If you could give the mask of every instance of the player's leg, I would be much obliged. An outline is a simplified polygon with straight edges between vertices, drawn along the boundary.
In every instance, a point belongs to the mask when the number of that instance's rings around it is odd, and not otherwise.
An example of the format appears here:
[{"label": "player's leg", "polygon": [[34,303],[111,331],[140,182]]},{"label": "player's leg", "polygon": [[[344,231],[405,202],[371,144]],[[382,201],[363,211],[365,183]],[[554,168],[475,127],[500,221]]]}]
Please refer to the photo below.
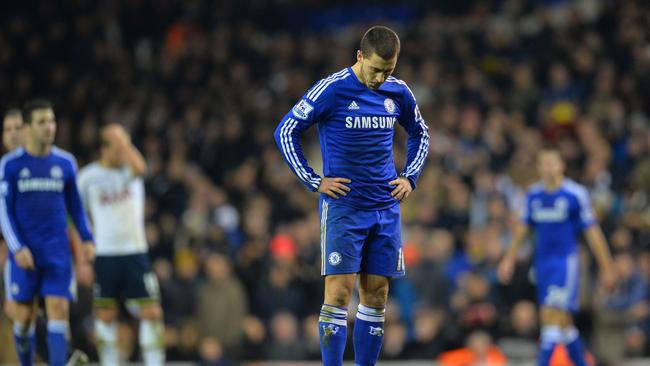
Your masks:
[{"label": "player's leg", "polygon": [[362,271],[359,282],[360,302],[355,323],[353,340],[355,351],[355,365],[375,365],[378,359],[383,341],[384,329],[384,317],[389,287],[390,278],[404,275],[401,235],[400,208],[398,204],[390,208],[374,212],[376,224],[366,242],[366,253],[362,263]]},{"label": "player's leg", "polygon": [[328,366],[337,366],[342,365],[344,352],[347,339],[347,306],[350,300],[357,276],[354,272],[353,274],[339,274],[327,275],[325,278],[325,288],[324,301],[319,316],[319,332],[323,365]]},{"label": "player's leg", "polygon": [[124,270],[120,265],[120,257],[104,256],[97,256],[94,265],[96,277],[94,289],[94,303],[95,315],[94,330],[98,355],[101,365],[106,366],[112,366],[119,365],[120,357],[118,343],[118,326],[117,324],[118,306],[117,298],[120,290],[120,280],[124,274]]},{"label": "player's leg", "polygon": [[357,312],[354,328],[354,333],[355,365],[374,365],[378,359],[383,341],[385,308],[387,300],[389,285],[389,277],[362,273],[359,278],[359,287],[360,303]]},{"label": "player's leg", "polygon": [[67,359],[69,346],[68,342],[69,328],[69,300],[67,297],[47,295],[45,299],[46,312],[48,320],[47,327],[47,340],[49,355],[49,365],[56,366],[61,366],[65,365]]},{"label": "player's leg", "polygon": [[69,314],[70,302],[75,298],[74,293],[76,290],[76,283],[74,279],[71,259],[67,258],[65,261],[58,261],[54,260],[43,264],[43,273],[41,290],[41,294],[45,300],[45,305],[47,320],[47,342],[49,357],[49,364],[53,366],[64,366],[68,357],[69,345]]},{"label": "player's leg", "polygon": [[147,254],[124,255],[122,265],[128,269],[124,271],[128,273],[123,294],[128,300],[127,304],[130,309],[136,309],[137,316],[140,320],[139,331],[139,342],[144,366],[155,366],[164,365],[165,359],[164,326],[162,309],[160,305],[160,294],[158,281],[152,270]]},{"label": "player's leg", "polygon": [[322,359],[325,366],[335,366],[342,365],[347,337],[347,308],[356,280],[357,274],[361,268],[361,260],[364,241],[369,232],[368,216],[366,212],[339,205],[331,205],[325,200],[321,200],[320,214],[321,218],[321,254],[322,258],[321,273],[325,278],[325,287],[324,302],[321,309],[319,319],[319,329]]},{"label": "player's leg", "polygon": [[35,335],[35,301],[29,302],[22,302],[14,301],[13,304],[12,314],[14,339],[17,353],[21,366],[33,365],[33,360],[36,340]]},{"label": "player's leg", "polygon": [[117,340],[118,335],[117,318],[118,310],[115,302],[110,304],[106,303],[102,304],[95,302],[95,314],[94,331],[99,359],[102,366],[114,366],[119,365],[120,358]]},{"label": "player's leg", "polygon": [[36,340],[35,333],[35,317],[36,291],[38,283],[38,272],[30,270],[24,270],[11,260],[8,260],[6,264],[5,281],[7,288],[8,299],[11,299],[12,304],[9,309],[13,323],[13,332],[17,354],[21,365],[32,365]]},{"label": "player's leg", "polygon": [[578,302],[577,284],[578,280],[578,264],[576,255],[570,255],[563,261],[547,264],[536,268],[538,287],[538,296],[541,301],[540,319],[541,325],[540,350],[537,363],[541,366],[548,365],[554,350],[557,344],[564,344],[570,357],[576,366],[586,366],[585,349],[577,329],[573,326],[572,313],[577,310]]}]

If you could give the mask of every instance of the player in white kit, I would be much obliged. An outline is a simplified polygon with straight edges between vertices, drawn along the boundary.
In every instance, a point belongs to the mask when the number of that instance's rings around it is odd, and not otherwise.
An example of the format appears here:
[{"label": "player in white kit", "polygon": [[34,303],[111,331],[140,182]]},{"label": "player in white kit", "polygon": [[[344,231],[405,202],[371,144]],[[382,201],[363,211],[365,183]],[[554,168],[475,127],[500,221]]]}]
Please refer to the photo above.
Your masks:
[{"label": "player in white kit", "polygon": [[164,365],[164,326],[157,279],[152,271],[147,252],[148,248],[145,237],[144,216],[145,193],[143,177],[147,170],[144,158],[131,142],[129,136],[119,124],[109,124],[101,130],[101,142],[100,159],[83,168],[78,175],[78,185],[85,208],[91,219],[96,242],[97,258],[95,264],[96,277],[95,300],[95,332],[101,365],[119,365],[120,359],[117,343],[117,321],[119,301],[125,300],[129,309],[135,308],[140,321],[139,332],[139,342],[143,359],[145,365]]}]

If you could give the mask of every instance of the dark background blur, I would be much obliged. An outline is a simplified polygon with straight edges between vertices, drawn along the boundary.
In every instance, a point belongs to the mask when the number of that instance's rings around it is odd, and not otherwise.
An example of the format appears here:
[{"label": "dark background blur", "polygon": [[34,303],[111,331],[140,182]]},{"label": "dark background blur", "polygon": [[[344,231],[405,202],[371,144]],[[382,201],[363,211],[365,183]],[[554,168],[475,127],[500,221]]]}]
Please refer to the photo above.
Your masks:
[{"label": "dark background blur", "polygon": [[[415,194],[402,205],[407,277],[393,282],[387,318],[383,359],[433,359],[443,351],[463,346],[465,337],[478,330],[486,331],[510,360],[528,360],[535,356],[538,329],[526,255],[522,255],[515,283],[505,288],[495,281],[495,265],[508,244],[526,186],[535,181],[534,154],[545,142],[556,142],[568,164],[568,175],[589,188],[597,214],[613,249],[621,283],[612,295],[598,289],[592,257],[582,249],[582,304],[577,323],[598,357],[613,364],[625,356],[650,356],[650,36],[648,1],[551,0],[435,1],[257,1],[146,0],[118,1],[69,0],[11,2],[0,7],[0,106],[4,111],[37,96],[53,100],[58,122],[57,145],[74,152],[82,166],[97,156],[99,127],[108,122],[123,123],[148,161],[146,231],[152,260],[161,284],[167,331],[168,359],[210,362],[250,359],[319,359],[317,316],[322,300],[317,196],[305,190],[284,164],[271,135],[280,119],[310,86],[324,76],[353,64],[360,36],[372,24],[393,26],[402,39],[402,52],[394,75],[409,83],[431,132],[430,154]],[[93,356],[91,303],[93,270],[79,267],[80,301],[73,308],[73,340]],[[121,348],[132,358],[138,358],[132,318],[125,313],[120,329]],[[310,163],[320,171],[320,152],[314,131],[302,138]],[[404,166],[405,134],[396,132],[396,165]],[[0,335],[11,336],[8,322],[2,319]],[[2,346],[0,362],[12,359]]]}]

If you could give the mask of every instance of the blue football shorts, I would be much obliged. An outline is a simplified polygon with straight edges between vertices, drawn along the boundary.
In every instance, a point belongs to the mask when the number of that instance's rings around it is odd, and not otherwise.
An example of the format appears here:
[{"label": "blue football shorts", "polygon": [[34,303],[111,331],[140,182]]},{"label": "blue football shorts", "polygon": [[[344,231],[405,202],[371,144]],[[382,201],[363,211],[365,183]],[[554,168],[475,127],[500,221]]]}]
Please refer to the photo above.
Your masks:
[{"label": "blue football shorts", "polygon": [[323,276],[336,274],[365,273],[390,277],[397,277],[405,274],[401,235],[400,205],[396,204],[389,208],[381,210],[360,210],[349,206],[338,204],[335,200],[320,198],[321,236],[321,272]]}]

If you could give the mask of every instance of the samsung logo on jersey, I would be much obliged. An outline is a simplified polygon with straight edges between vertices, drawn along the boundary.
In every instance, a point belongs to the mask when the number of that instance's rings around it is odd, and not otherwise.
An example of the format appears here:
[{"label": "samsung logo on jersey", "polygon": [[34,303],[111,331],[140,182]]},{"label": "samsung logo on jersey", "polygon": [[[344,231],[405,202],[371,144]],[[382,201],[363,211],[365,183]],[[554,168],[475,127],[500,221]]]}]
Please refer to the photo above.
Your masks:
[{"label": "samsung logo on jersey", "polygon": [[393,128],[396,122],[396,117],[378,116],[373,116],[353,117],[349,116],[344,120],[346,121],[345,126],[347,128],[356,128],[360,129],[379,128]]},{"label": "samsung logo on jersey", "polygon": [[18,191],[22,193],[27,192],[40,191],[59,192],[63,191],[64,187],[64,182],[62,179],[44,178],[32,178],[30,179],[21,179],[17,181]]},{"label": "samsung logo on jersey", "polygon": [[560,199],[555,200],[553,207],[542,207],[542,202],[539,200],[533,200],[532,205],[532,217],[535,222],[558,222],[566,220],[568,216],[568,208],[569,204],[567,200],[563,198],[558,198]]}]

